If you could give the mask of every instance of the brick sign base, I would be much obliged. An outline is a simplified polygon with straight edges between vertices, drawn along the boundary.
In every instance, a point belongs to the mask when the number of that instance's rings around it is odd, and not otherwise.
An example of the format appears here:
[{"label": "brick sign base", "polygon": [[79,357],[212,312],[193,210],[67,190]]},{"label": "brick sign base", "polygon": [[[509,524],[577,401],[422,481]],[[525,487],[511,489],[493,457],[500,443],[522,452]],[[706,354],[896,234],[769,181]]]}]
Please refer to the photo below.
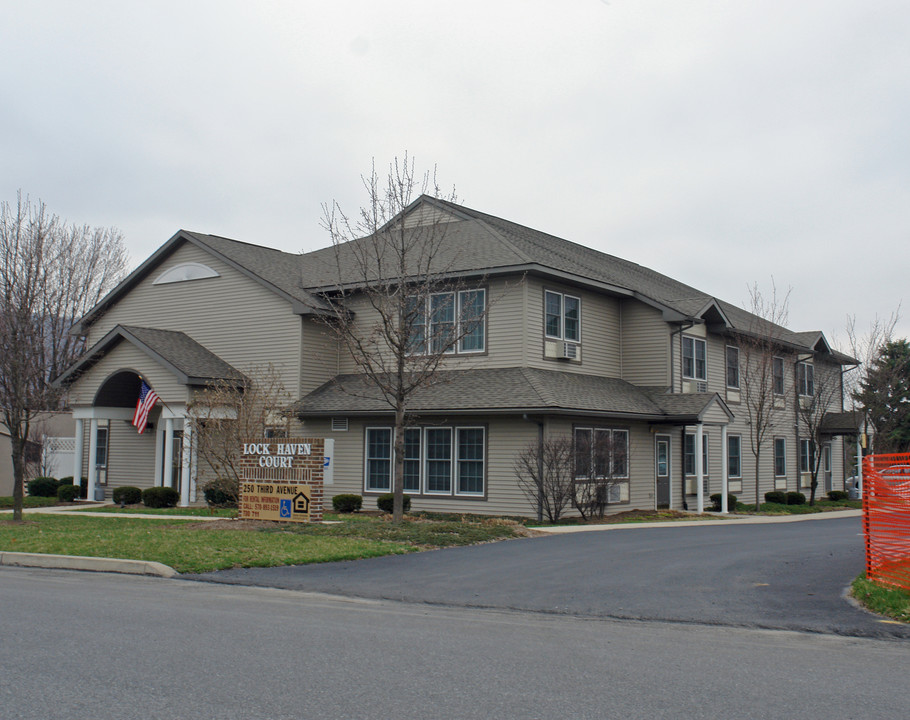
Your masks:
[{"label": "brick sign base", "polygon": [[292,522],[321,522],[323,516],[325,447],[323,438],[302,438],[280,439],[269,438],[252,440],[243,443],[240,462],[240,518]]}]

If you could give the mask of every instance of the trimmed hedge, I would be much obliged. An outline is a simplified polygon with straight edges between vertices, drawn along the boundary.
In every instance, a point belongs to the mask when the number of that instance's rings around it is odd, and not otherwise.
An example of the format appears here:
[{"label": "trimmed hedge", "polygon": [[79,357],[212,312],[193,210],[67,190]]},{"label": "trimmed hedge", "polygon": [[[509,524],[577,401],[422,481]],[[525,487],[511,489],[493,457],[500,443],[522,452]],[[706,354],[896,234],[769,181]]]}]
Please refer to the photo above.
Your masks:
[{"label": "trimmed hedge", "polygon": [[27,483],[27,491],[29,496],[44,497],[57,497],[57,491],[59,484],[56,478],[50,477],[37,477]]},{"label": "trimmed hedge", "polygon": [[803,493],[794,491],[786,492],[786,504],[791,505],[802,505],[806,503],[806,497]]},{"label": "trimmed hedge", "polygon": [[781,504],[788,504],[787,497],[787,492],[779,490],[775,490],[765,493],[765,502]]},{"label": "trimmed hedge", "polygon": [[151,508],[164,508],[175,507],[180,498],[178,490],[168,487],[153,487],[142,490],[142,501],[145,506]]},{"label": "trimmed hedge", "polygon": [[362,496],[355,494],[340,494],[332,497],[332,505],[334,510],[339,513],[351,513],[359,511],[362,507]]},{"label": "trimmed hedge", "polygon": [[120,504],[131,505],[140,503],[143,498],[141,489],[133,486],[122,486],[114,489],[112,495],[112,499],[115,504]]},{"label": "trimmed hedge", "polygon": [[836,502],[846,500],[849,498],[849,493],[845,491],[832,490],[827,493],[829,501]]},{"label": "trimmed hedge", "polygon": [[[712,510],[719,513],[722,509],[722,494],[720,493],[710,494],[710,499],[713,504]],[[727,497],[728,511],[734,510],[736,508],[737,498],[734,494],[728,493]]]},{"label": "trimmed hedge", "polygon": [[[382,511],[388,513],[393,513],[394,493],[387,493],[377,497],[377,507]],[[411,501],[409,495],[404,495],[403,500],[403,512],[409,512],[411,505]]]},{"label": "trimmed hedge", "polygon": [[213,480],[206,484],[203,491],[206,502],[210,507],[227,508],[237,508],[239,501],[239,485],[237,482],[218,480]]},{"label": "trimmed hedge", "polygon": [[81,488],[81,487],[71,484],[62,484],[57,490],[57,497],[60,502],[72,502],[79,497]]}]

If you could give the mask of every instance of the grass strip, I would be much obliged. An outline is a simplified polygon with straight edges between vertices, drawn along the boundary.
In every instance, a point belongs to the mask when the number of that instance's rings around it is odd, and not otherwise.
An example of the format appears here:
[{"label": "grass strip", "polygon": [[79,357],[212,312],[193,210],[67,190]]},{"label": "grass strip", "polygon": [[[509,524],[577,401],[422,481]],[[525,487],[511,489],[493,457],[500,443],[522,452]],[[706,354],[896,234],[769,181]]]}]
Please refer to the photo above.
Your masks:
[{"label": "grass strip", "polygon": [[113,514],[175,515],[193,517],[210,517],[235,518],[239,512],[235,509],[220,508],[194,507],[150,508],[142,506],[127,506],[123,508],[108,505],[100,507],[72,507],[66,509],[81,512],[99,512]]},{"label": "grass strip", "polygon": [[186,520],[150,520],[137,524],[115,518],[43,515],[30,515],[23,524],[0,519],[0,550],[159,561],[183,573],[204,572],[235,567],[260,567],[349,560],[459,545],[466,545],[521,536],[527,532],[514,523],[495,519],[473,519],[438,521],[412,517],[397,525],[384,518],[349,516],[336,525],[287,524],[225,520],[202,524]]},{"label": "grass strip", "polygon": [[851,593],[854,598],[870,611],[905,623],[910,623],[910,593],[904,590],[880,585],[866,578],[866,574],[862,573],[852,582]]},{"label": "grass strip", "polygon": [[[32,508],[37,508],[53,506],[58,504],[57,497],[39,497],[25,496],[23,499],[23,508],[27,509]],[[9,509],[13,508],[13,498],[10,496],[0,496],[0,509]]]}]

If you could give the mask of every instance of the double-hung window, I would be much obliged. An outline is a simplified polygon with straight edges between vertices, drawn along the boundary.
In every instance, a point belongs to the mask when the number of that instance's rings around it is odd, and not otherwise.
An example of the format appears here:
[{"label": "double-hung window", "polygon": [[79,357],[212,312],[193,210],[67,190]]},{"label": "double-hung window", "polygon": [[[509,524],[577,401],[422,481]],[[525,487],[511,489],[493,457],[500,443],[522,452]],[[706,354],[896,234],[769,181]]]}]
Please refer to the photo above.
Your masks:
[{"label": "double-hung window", "polygon": [[[684,470],[686,475],[693,476],[697,474],[696,469],[696,456],[695,452],[696,436],[694,433],[686,433],[684,445]],[[708,449],[709,441],[709,437],[707,433],[703,433],[702,452],[702,461],[703,473],[706,477],[709,473],[708,459],[709,455]]]},{"label": "double-hung window", "polygon": [[727,388],[740,389],[740,383],[739,348],[732,346],[726,346],[726,384]]},{"label": "double-hung window", "polygon": [[799,455],[800,469],[800,473],[808,473],[812,472],[814,461],[814,449],[812,441],[809,439],[800,439],[800,451]]},{"label": "double-hung window", "polygon": [[776,437],[774,440],[774,469],[775,477],[785,477],[787,473],[786,439],[782,437]]},{"label": "double-hung window", "polygon": [[799,362],[797,365],[797,382],[799,395],[804,396],[814,396],[815,392],[814,377],[814,366],[806,362]]},{"label": "double-hung window", "polygon": [[740,479],[742,476],[742,447],[741,436],[737,435],[728,435],[728,478]]},{"label": "double-hung window", "polygon": [[485,331],[486,293],[484,288],[468,290],[432,293],[428,296],[410,296],[404,310],[404,321],[409,331],[409,352],[416,355],[428,353],[476,353],[485,351]]},{"label": "double-hung window", "polygon": [[782,357],[774,356],[772,359],[772,384],[773,394],[778,395],[783,395],[785,387],[784,380],[784,361]]},{"label": "double-hung window", "polygon": [[580,343],[580,301],[578,297],[547,290],[545,294],[545,337]]},{"label": "double-hung window", "polygon": [[[485,445],[485,427],[435,427],[407,428],[404,432],[404,457],[403,488],[406,493],[413,494],[469,496],[483,496],[485,492],[486,450]],[[365,490],[369,492],[387,492],[391,490],[394,461],[393,429],[385,427],[366,429],[365,472]]]},{"label": "double-hung window", "polygon": [[683,377],[688,379],[703,380],[707,380],[706,361],[706,340],[683,335],[682,342]]},{"label": "double-hung window", "polygon": [[609,480],[614,482],[607,488],[606,501],[612,503],[621,502],[622,492],[620,484],[629,479],[628,455],[629,433],[627,429],[576,427],[574,433],[574,474],[576,481],[588,481]]}]

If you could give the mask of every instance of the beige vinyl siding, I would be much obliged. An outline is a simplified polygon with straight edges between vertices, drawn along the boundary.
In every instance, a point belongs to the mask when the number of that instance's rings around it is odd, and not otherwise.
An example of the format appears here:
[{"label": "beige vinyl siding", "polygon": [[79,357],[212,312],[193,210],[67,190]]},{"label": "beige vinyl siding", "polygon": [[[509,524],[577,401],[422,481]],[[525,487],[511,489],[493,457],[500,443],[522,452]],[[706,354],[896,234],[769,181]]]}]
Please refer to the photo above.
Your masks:
[{"label": "beige vinyl siding", "polygon": [[[108,488],[119,486],[133,486],[145,489],[154,485],[155,447],[157,433],[153,430],[147,431],[140,436],[129,421],[119,420],[110,420],[108,472]],[[83,455],[86,465],[88,455]]]},{"label": "beige vinyl siding", "polygon": [[621,311],[622,345],[622,378],[632,384],[657,386],[670,385],[670,327],[663,319],[660,311],[635,300],[628,300],[622,302]]},{"label": "beige vinyl siding", "polygon": [[[445,357],[441,366],[445,369],[512,367],[523,364],[526,339],[522,329],[525,313],[523,279],[517,277],[509,280],[496,279],[476,285],[485,289],[488,312],[486,320],[486,351],[482,353],[454,353]],[[351,298],[346,306],[355,313],[355,321],[362,330],[362,334],[366,335],[379,317],[364,296]],[[340,373],[354,373],[359,371],[348,351],[342,347],[340,351]],[[473,289],[475,285],[469,285],[464,289]]]},{"label": "beige vinyl siding", "polygon": [[171,371],[152,359],[144,352],[126,340],[122,340],[108,353],[74,383],[70,386],[68,399],[71,406],[91,405],[97,392],[106,380],[121,370],[133,371],[142,375],[165,403],[185,404],[188,400],[188,388],[181,384]]},{"label": "beige vinyl siding", "polygon": [[[300,361],[300,321],[287,301],[198,247],[185,243],[100,318],[89,330],[89,347],[118,324],[182,331],[241,371],[271,363],[280,372],[288,392],[295,397],[299,395]],[[167,270],[184,262],[197,262],[212,267],[221,277],[157,285],[153,281]],[[152,362],[149,358],[141,368],[147,368]]]},{"label": "beige vinyl siding", "polygon": [[[549,370],[572,372],[620,378],[621,337],[620,300],[601,293],[597,293],[532,277],[528,279],[527,316],[528,366]],[[580,362],[545,358],[545,342],[544,294],[547,290],[580,298],[580,323],[581,327]]]},{"label": "beige vinyl siding", "polygon": [[338,373],[340,368],[339,347],[338,341],[324,324],[308,318],[301,318],[301,336],[299,396],[303,396],[328,381]]}]

